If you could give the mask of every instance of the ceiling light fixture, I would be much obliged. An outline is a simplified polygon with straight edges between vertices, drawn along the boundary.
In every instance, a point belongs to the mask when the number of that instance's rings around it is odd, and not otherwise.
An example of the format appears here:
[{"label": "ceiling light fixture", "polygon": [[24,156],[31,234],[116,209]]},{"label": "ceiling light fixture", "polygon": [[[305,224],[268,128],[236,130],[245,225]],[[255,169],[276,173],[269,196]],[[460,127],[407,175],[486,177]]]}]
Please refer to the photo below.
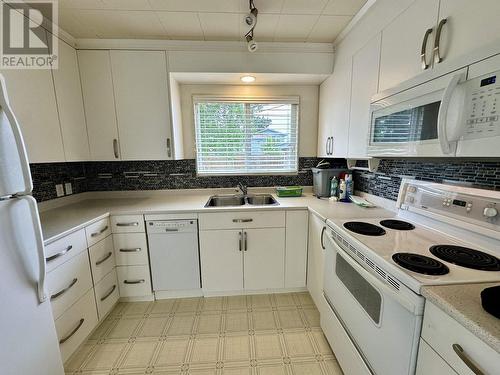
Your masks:
[{"label": "ceiling light fixture", "polygon": [[256,81],[256,78],[253,76],[249,75],[245,75],[240,78],[241,81],[245,83],[251,83]]},{"label": "ceiling light fixture", "polygon": [[245,39],[247,43],[247,47],[250,52],[254,52],[258,49],[258,45],[254,38],[254,29],[257,23],[258,10],[255,6],[253,0],[249,0],[249,6],[250,12],[245,16],[244,21],[245,26],[249,28],[245,35]]}]

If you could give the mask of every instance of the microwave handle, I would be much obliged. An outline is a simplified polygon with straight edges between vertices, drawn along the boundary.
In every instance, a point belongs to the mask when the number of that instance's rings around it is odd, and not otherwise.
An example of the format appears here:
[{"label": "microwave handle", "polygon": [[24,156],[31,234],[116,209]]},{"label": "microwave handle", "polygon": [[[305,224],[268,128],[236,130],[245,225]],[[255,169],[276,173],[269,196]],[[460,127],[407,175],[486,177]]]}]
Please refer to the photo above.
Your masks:
[{"label": "microwave handle", "polygon": [[444,91],[438,115],[438,137],[443,154],[448,155],[454,153],[456,148],[456,142],[450,141],[447,132],[446,124],[447,122],[448,112],[453,95],[460,82],[464,77],[464,73],[460,73],[453,76]]}]

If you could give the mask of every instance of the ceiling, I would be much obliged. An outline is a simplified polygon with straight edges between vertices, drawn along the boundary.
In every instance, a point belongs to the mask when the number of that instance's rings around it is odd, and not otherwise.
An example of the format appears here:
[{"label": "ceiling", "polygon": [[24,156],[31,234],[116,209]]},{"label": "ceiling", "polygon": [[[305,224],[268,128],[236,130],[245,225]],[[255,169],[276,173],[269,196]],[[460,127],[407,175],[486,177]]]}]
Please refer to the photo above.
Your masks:
[{"label": "ceiling", "polygon": [[[76,38],[114,38],[159,39],[214,41],[241,41],[246,31],[243,22],[243,16],[248,10],[248,0],[59,0],[59,26]],[[278,42],[333,42],[338,35],[366,2],[366,0],[253,0],[259,11],[258,20],[254,35],[257,41]]]}]

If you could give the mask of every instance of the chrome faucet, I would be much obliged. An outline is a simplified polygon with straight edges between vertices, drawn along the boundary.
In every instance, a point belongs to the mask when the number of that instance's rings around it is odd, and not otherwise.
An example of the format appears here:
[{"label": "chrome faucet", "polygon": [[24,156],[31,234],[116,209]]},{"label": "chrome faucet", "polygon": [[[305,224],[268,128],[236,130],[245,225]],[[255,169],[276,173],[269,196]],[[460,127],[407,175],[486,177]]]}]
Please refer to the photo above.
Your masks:
[{"label": "chrome faucet", "polygon": [[242,182],[238,182],[237,188],[238,187],[240,189],[244,196],[247,196],[248,191],[248,187],[247,186],[242,184]]}]

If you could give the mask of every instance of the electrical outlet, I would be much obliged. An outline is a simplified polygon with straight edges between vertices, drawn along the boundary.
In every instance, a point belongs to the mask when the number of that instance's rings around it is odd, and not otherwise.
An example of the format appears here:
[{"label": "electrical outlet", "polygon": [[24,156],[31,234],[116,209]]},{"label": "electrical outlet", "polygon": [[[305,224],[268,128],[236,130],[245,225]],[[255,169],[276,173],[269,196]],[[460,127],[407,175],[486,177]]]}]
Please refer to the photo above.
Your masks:
[{"label": "electrical outlet", "polygon": [[65,183],[64,188],[65,186],[65,191],[66,195],[71,195],[73,193],[72,188],[72,184],[70,183]]},{"label": "electrical outlet", "polygon": [[57,197],[61,197],[65,195],[64,190],[63,184],[56,184],[56,193]]}]

